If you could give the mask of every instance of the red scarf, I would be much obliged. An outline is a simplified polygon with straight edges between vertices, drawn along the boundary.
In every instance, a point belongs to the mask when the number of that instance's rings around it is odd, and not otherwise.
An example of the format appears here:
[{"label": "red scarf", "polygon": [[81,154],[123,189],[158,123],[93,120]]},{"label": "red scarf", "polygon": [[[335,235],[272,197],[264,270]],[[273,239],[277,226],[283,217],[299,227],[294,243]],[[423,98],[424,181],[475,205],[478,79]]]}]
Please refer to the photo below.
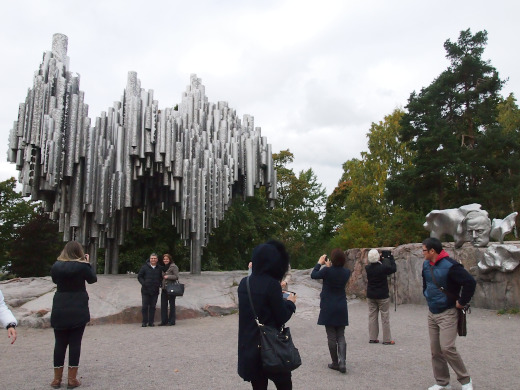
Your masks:
[{"label": "red scarf", "polygon": [[449,257],[449,254],[443,249],[438,255],[434,262],[430,261],[429,263],[432,267],[433,266],[440,260],[446,257]]}]

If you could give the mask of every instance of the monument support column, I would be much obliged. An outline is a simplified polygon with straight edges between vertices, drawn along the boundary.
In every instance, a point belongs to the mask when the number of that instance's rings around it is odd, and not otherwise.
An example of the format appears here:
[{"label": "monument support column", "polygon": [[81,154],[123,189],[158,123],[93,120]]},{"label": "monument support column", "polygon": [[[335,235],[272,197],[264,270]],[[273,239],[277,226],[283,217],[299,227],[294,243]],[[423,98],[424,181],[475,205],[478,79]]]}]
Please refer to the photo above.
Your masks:
[{"label": "monument support column", "polygon": [[201,252],[200,239],[197,240],[196,233],[191,233],[191,257],[190,272],[191,274],[200,275],[201,273]]}]

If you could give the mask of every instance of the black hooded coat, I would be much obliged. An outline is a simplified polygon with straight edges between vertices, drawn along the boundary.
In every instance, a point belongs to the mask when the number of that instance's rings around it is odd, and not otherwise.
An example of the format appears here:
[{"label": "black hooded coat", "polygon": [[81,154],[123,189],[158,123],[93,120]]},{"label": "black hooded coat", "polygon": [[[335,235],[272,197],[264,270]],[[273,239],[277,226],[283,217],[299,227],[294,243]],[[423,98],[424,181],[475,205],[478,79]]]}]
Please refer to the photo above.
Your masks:
[{"label": "black hooded coat", "polygon": [[[288,268],[289,262],[288,257],[283,255],[274,245],[267,243],[258,246],[254,249],[252,257],[252,273],[250,277],[250,284],[251,296],[256,313],[261,323],[279,328],[288,321],[297,308],[293,302],[283,299],[280,283]],[[246,382],[261,378],[263,374],[259,348],[260,342],[259,330],[254,318],[248,296],[247,277],[242,279],[238,287],[239,309],[238,354],[238,373]]]}]

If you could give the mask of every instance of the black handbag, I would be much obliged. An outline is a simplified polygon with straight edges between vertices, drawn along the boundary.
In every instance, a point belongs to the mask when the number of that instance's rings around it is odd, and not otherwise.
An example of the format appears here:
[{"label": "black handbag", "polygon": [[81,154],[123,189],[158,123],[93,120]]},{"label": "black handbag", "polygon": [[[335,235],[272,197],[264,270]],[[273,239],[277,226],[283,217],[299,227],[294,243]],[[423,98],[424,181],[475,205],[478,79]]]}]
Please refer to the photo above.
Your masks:
[{"label": "black handbag", "polygon": [[178,282],[178,280],[167,280],[165,283],[165,289],[167,293],[167,295],[172,296],[183,296],[185,287],[184,284]]},{"label": "black handbag", "polygon": [[284,326],[280,329],[260,323],[252,302],[249,284],[249,277],[247,277],[247,287],[250,304],[257,324],[260,332],[260,352],[263,370],[267,372],[273,373],[290,372],[297,368],[302,364],[300,355],[298,350],[293,343],[289,328]]},{"label": "black handbag", "polygon": [[457,331],[459,336],[467,336],[467,322],[466,315],[467,313],[471,313],[470,305],[468,304],[462,309],[457,309],[458,311],[458,316]]}]

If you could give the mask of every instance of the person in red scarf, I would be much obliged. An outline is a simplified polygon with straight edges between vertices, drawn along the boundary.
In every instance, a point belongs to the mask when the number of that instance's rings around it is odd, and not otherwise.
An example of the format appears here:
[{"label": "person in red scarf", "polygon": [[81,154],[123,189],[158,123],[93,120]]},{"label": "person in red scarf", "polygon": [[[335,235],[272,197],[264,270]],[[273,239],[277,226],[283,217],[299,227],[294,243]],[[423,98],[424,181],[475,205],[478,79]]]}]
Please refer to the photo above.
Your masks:
[{"label": "person in red scarf", "polygon": [[455,346],[457,331],[458,309],[462,309],[471,299],[475,291],[476,281],[461,264],[450,258],[447,252],[443,249],[442,244],[438,239],[430,237],[422,242],[422,249],[425,260],[423,264],[422,276],[423,280],[423,294],[426,298],[429,307],[428,320],[433,373],[437,383],[428,389],[432,390],[451,389],[448,363],[457,375],[457,379],[462,385],[462,390],[473,390],[472,381],[462,359]]}]

